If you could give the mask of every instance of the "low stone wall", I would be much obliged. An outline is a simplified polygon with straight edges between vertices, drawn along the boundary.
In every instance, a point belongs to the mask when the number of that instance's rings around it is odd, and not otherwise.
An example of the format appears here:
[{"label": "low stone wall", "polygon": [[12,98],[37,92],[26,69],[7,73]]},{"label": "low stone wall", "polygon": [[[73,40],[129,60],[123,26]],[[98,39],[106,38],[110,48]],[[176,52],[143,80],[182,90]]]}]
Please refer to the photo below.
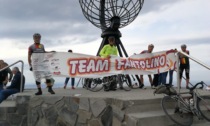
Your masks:
[{"label": "low stone wall", "polygon": [[15,103],[16,101],[16,106],[5,107],[1,107],[0,110],[0,126],[28,126],[27,121],[28,108],[29,106],[30,96],[20,96],[22,97],[17,97]]},{"label": "low stone wall", "polygon": [[126,120],[125,111],[124,113],[125,108],[132,104],[126,101],[123,101],[115,99],[111,99],[91,98],[71,97],[65,96],[37,96],[39,97],[34,97],[30,99],[29,103],[25,103],[29,105],[27,106],[25,110],[27,110],[27,122],[28,126],[122,126],[126,126]]}]

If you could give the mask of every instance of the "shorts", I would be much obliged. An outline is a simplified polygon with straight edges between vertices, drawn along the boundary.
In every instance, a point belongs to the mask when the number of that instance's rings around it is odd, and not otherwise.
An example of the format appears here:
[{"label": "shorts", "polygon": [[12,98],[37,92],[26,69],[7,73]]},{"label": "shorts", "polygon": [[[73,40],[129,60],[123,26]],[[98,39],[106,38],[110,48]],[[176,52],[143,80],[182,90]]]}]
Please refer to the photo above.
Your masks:
[{"label": "shorts", "polygon": [[41,79],[44,78],[47,80],[45,81],[50,81],[52,77],[48,75],[48,77],[46,73],[46,75],[44,74],[43,73],[43,72],[36,71],[34,72],[33,72],[36,83],[37,82],[41,83]]},{"label": "shorts", "polygon": [[185,71],[186,79],[189,79],[190,66],[188,65],[180,65],[179,69],[180,71],[180,80],[182,77],[184,69]]}]

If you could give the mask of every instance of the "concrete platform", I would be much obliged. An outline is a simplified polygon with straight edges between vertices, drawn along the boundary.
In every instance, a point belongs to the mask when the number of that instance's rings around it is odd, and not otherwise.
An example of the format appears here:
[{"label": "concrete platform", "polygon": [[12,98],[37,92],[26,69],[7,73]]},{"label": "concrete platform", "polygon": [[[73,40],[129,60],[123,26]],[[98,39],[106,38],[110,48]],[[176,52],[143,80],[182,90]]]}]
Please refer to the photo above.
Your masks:
[{"label": "concrete platform", "polygon": [[[39,98],[39,101],[35,103],[40,105],[45,108],[48,103],[54,103],[53,98],[56,101],[55,106],[56,108],[58,101],[60,105],[67,101],[65,99],[69,97],[81,99],[85,98],[90,100],[84,102],[90,104],[90,107],[94,106],[91,99],[108,99],[117,100],[117,104],[111,104],[115,117],[114,116],[112,126],[122,126],[120,125],[129,126],[140,126],[144,125],[151,126],[158,124],[158,126],[169,126],[176,125],[167,118],[162,110],[160,103],[161,99],[165,96],[163,94],[153,95],[154,89],[148,87],[145,89],[132,89],[131,91],[127,91],[118,89],[115,91],[110,91],[106,92],[102,90],[98,92],[92,92],[83,88],[77,88],[74,90],[67,88],[68,89],[58,88],[54,89],[56,94],[53,95],[48,93],[47,89],[43,87],[43,95],[39,96],[33,95],[38,91],[35,89],[26,89],[23,93],[19,93],[14,96],[18,98],[25,97],[29,97],[35,101]],[[12,96],[7,99],[0,104],[0,110],[6,110],[11,112],[16,110],[22,113],[27,114],[23,112],[24,108],[19,109],[21,99],[19,99],[19,104],[16,98],[12,100]],[[210,125],[210,122],[202,121],[197,121],[195,118],[193,126],[203,126]],[[129,103],[129,106],[115,110],[117,106],[114,105],[125,104]],[[202,95],[210,95],[210,92],[205,90],[197,90]],[[92,100],[97,103],[98,107],[108,104],[101,101]],[[88,110],[84,113],[90,115],[91,112],[95,113],[99,111],[99,110],[92,111]],[[187,89],[181,89],[181,92],[187,92]],[[25,120],[26,116],[22,116],[21,120]],[[97,117],[97,121],[101,122],[99,120],[103,117]],[[87,121],[88,124],[92,124],[94,122]],[[71,107],[75,108],[74,101]],[[50,100],[47,102],[43,101],[43,99]],[[7,118],[3,114],[2,119]],[[109,109],[104,109],[107,111],[100,111],[103,112],[107,112]],[[51,107],[49,111],[55,110]],[[37,124],[43,124],[43,122],[38,122]],[[79,105],[79,109],[81,103],[75,103]],[[13,117],[17,115],[9,114]],[[95,119],[95,117],[91,116],[89,117]],[[104,101],[110,103],[109,100]],[[79,110],[79,112],[84,112],[84,111]],[[64,100],[58,100],[62,98]],[[19,123],[22,124],[23,121]],[[79,114],[78,117],[80,119]],[[58,108],[61,109],[63,108]],[[104,124],[99,124],[102,125]]]}]

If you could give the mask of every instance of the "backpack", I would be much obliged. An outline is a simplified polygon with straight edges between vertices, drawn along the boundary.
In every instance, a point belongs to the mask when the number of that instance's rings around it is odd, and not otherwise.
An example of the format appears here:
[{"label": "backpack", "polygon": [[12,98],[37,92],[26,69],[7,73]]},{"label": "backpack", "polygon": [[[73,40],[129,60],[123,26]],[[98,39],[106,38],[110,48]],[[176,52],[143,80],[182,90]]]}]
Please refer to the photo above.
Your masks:
[{"label": "backpack", "polygon": [[155,95],[156,94],[162,94],[171,95],[175,95],[178,93],[176,91],[172,86],[168,85],[160,85],[154,90],[153,94]]}]

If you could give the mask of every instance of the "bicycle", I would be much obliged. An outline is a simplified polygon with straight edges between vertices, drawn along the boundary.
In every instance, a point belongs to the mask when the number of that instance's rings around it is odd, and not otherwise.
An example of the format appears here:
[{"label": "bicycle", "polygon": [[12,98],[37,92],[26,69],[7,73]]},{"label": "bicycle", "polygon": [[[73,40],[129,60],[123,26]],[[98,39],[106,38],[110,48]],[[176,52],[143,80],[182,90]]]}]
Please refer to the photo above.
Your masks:
[{"label": "bicycle", "polygon": [[[193,122],[193,116],[197,116],[199,120],[204,118],[205,119],[208,121],[210,121],[210,96],[200,96],[198,92],[193,90],[199,85],[201,85],[200,89],[203,89],[205,83],[202,81],[189,89],[189,92],[177,93],[176,95],[172,95],[164,96],[161,102],[161,104],[162,108],[166,115],[168,117],[175,123],[182,126],[190,126]],[[185,94],[185,95],[189,94],[189,96],[185,97],[181,96]]]},{"label": "bicycle", "polygon": [[[119,84],[120,89],[122,89],[126,91],[130,91],[131,89],[131,88],[126,75],[120,74],[118,75],[114,75],[106,77],[98,78],[87,78],[83,81],[85,81],[84,83],[84,87],[89,90],[95,92],[97,92],[103,89],[103,88],[107,88],[111,86],[109,85],[116,85],[118,82]],[[126,87],[125,85],[126,83]]]}]

